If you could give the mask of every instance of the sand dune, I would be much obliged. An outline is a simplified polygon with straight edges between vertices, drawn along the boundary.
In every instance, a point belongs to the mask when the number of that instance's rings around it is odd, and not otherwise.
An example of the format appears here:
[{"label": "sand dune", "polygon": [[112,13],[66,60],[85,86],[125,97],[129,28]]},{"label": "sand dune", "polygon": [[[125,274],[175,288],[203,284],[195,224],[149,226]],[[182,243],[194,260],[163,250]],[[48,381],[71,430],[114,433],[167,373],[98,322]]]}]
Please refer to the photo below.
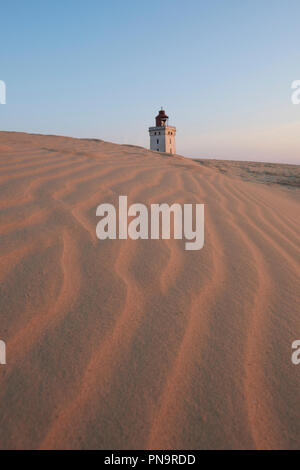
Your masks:
[{"label": "sand dune", "polygon": [[[178,156],[166,156],[137,147],[111,144],[104,141],[0,132],[0,281],[0,338],[7,344],[7,365],[0,367],[0,449],[232,449],[294,449],[300,447],[300,367],[291,363],[291,343],[300,337],[299,308],[300,300],[299,166],[191,160]],[[201,251],[184,251],[182,240],[97,240],[96,235],[96,207],[103,202],[117,203],[120,194],[127,195],[130,203],[205,203],[205,245]]]}]

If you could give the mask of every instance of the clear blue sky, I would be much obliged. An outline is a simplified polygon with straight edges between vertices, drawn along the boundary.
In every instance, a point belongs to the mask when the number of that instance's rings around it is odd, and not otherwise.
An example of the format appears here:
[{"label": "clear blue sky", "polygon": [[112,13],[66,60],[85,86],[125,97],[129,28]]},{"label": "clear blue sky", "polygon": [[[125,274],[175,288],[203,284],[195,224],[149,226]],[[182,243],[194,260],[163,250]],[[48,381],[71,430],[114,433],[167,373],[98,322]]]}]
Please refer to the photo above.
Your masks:
[{"label": "clear blue sky", "polygon": [[7,87],[7,105],[0,105],[0,129],[99,138],[119,143],[127,143],[148,146],[148,126],[154,124],[154,117],[161,106],[165,108],[172,124],[177,126],[177,153],[189,156],[295,162],[300,163],[300,105],[291,105],[291,82],[300,78],[300,0],[164,0],[108,0],[59,0],[11,0],[1,4],[0,53],[0,80],[5,80]]}]

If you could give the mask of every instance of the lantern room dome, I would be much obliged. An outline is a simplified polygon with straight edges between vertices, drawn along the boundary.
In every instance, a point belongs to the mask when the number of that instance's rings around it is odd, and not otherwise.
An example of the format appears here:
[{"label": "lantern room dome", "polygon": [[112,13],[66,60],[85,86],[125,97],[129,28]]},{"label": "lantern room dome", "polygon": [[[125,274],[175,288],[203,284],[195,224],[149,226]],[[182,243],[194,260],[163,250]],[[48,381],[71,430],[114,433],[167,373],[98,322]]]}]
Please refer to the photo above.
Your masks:
[{"label": "lantern room dome", "polygon": [[165,126],[165,124],[169,117],[168,117],[163,109],[161,109],[155,119],[156,119],[156,126],[158,127]]}]

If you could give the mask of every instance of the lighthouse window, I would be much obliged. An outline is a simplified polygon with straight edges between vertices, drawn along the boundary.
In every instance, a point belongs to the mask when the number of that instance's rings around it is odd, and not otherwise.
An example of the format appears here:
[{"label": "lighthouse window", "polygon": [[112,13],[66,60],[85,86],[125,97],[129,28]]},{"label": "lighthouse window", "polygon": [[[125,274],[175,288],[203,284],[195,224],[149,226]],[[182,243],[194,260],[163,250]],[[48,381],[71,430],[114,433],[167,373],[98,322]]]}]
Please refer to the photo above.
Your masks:
[{"label": "lighthouse window", "polygon": [[157,144],[159,144],[159,139],[157,139]]}]

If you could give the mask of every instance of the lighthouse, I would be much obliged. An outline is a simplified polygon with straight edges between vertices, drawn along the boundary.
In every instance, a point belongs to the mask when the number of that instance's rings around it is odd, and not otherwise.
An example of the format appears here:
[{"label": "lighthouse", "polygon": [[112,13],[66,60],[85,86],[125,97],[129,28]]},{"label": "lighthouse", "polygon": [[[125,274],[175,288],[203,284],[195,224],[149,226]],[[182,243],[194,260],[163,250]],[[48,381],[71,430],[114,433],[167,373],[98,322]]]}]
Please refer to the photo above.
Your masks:
[{"label": "lighthouse", "polygon": [[176,134],[176,127],[168,125],[168,117],[163,109],[161,109],[155,119],[156,121],[156,126],[152,127],[149,127],[150,143],[150,150],[151,150],[173,154],[177,153],[176,152],[175,136]]}]

